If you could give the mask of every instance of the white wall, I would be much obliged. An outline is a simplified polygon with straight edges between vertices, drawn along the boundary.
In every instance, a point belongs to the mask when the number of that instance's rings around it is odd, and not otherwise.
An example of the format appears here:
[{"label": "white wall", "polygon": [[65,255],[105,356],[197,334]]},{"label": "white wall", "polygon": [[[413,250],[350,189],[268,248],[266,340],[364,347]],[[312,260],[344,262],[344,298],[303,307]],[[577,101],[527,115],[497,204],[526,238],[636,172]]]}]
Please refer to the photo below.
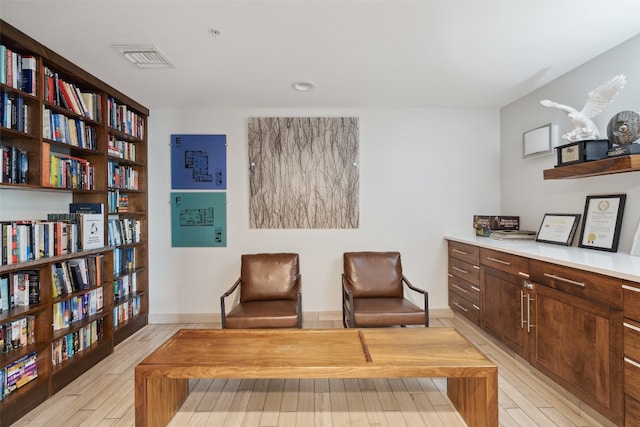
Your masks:
[{"label": "white wall", "polygon": [[[628,110],[640,112],[640,61],[635,53],[640,51],[640,34],[626,42],[590,61],[534,92],[501,109],[501,165],[502,175],[501,208],[503,214],[516,214],[521,216],[522,228],[537,230],[545,213],[583,213],[586,195],[626,193],[627,197],[618,252],[629,253],[633,236],[640,220],[640,173],[636,172],[622,174],[566,180],[543,180],[543,170],[553,168],[556,163],[556,154],[534,159],[522,159],[522,132],[550,122],[558,126],[559,136],[571,130],[572,126],[563,112],[540,105],[539,101],[546,98],[577,108],[582,108],[589,92],[616,75],[622,73],[627,77],[627,84],[609,106],[594,120],[603,138],[607,138],[606,130],[609,119],[619,111]],[[560,138],[560,145],[567,143]],[[576,236],[574,246],[579,241]]]},{"label": "white wall", "polygon": [[[151,110],[149,126],[149,143],[150,321],[185,318],[179,316],[219,313],[219,297],[239,275],[240,255],[244,253],[290,251],[300,253],[303,282],[303,311],[340,311],[340,281],[342,252],[352,250],[399,250],[402,254],[405,273],[414,284],[430,291],[430,308],[447,308],[445,234],[459,229],[471,229],[473,213],[494,213],[499,211],[499,114],[497,110],[437,109],[433,110],[349,110],[345,111],[223,110]],[[355,116],[360,118],[360,228],[352,230],[263,230],[249,228],[248,199],[247,119],[253,116]],[[190,133],[227,134],[227,190],[228,244],[227,248],[172,248],[170,230],[170,135]]]}]

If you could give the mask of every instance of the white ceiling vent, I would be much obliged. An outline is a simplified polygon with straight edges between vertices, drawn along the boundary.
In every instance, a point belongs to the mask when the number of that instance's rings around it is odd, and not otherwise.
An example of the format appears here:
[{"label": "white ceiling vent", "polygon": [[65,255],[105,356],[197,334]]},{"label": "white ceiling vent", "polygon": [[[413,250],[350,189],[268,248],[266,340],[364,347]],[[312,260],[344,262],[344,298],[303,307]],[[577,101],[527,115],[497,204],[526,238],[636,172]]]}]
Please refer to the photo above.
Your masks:
[{"label": "white ceiling vent", "polygon": [[158,48],[152,45],[115,45],[111,47],[139,68],[175,68],[173,64],[160,52]]}]

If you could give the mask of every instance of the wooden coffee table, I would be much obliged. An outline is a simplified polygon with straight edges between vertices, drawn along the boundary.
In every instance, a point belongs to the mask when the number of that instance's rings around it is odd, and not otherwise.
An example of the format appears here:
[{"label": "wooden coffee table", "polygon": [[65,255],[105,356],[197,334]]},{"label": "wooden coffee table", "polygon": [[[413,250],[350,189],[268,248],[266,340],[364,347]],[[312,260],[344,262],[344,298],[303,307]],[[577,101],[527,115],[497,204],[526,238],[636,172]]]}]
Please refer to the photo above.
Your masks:
[{"label": "wooden coffee table", "polygon": [[135,400],[136,426],[164,426],[169,422],[188,396],[190,378],[361,378],[446,377],[449,397],[469,426],[498,426],[498,389],[497,366],[457,331],[452,328],[387,328],[383,329],[280,330],[256,330],[182,329],[135,367]]}]

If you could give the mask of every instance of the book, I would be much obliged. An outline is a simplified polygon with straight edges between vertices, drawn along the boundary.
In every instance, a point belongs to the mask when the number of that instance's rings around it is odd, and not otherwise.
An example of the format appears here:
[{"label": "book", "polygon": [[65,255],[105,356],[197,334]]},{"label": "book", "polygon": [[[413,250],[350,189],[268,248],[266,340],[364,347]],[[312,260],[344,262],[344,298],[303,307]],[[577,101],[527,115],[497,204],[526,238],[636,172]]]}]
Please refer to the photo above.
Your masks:
[{"label": "book", "polygon": [[0,311],[6,311],[10,309],[11,303],[10,288],[9,286],[10,282],[10,278],[9,274],[5,274],[0,276]]},{"label": "book", "polygon": [[95,249],[104,247],[104,216],[102,213],[96,214],[91,214],[85,213],[80,215],[79,227],[80,235],[80,245],[83,250]]},{"label": "book", "polygon": [[28,273],[22,272],[16,272],[12,274],[13,282],[13,306],[29,306],[29,278]]},{"label": "book", "polygon": [[104,209],[104,203],[86,203],[77,202],[69,204],[69,213],[90,213],[94,214],[103,213]]},{"label": "book", "polygon": [[24,55],[22,58],[22,90],[32,95],[36,95],[36,60],[34,56],[28,55]]},{"label": "book", "polygon": [[522,230],[502,230],[500,231],[492,231],[489,237],[493,239],[500,240],[534,240],[536,236],[536,231]]}]

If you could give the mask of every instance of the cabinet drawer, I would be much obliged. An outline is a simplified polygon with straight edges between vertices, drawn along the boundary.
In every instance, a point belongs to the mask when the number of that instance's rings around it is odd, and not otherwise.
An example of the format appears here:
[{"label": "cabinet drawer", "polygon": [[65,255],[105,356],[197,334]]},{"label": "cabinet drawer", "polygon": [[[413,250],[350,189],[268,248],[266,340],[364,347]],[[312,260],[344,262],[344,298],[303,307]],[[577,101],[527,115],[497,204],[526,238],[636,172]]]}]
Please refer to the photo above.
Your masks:
[{"label": "cabinet drawer", "polygon": [[623,324],[624,326],[624,355],[629,358],[633,359],[640,362],[640,323],[633,321],[629,319],[625,319]]},{"label": "cabinet drawer", "polygon": [[625,356],[624,361],[624,390],[626,394],[632,397],[637,400],[640,400],[640,362],[631,359]]},{"label": "cabinet drawer", "polygon": [[530,262],[531,280],[569,293],[617,309],[622,309],[622,280],[595,273],[585,271],[532,259]]},{"label": "cabinet drawer", "polygon": [[476,285],[465,281],[456,276],[449,275],[449,290],[459,295],[467,300],[473,304],[480,305],[480,288]]},{"label": "cabinet drawer", "polygon": [[640,322],[640,283],[623,282],[622,288],[623,298],[623,304],[624,316],[628,318],[633,319]]},{"label": "cabinet drawer", "polygon": [[460,278],[466,281],[475,285],[479,285],[480,275],[480,270],[479,266],[469,263],[453,258],[449,258],[449,274]]},{"label": "cabinet drawer", "polygon": [[480,248],[480,263],[483,265],[489,266],[495,269],[516,275],[528,277],[529,271],[529,259],[527,258],[502,252],[484,248]]},{"label": "cabinet drawer", "polygon": [[640,427],[640,401],[636,400],[627,395],[625,398],[625,427]]},{"label": "cabinet drawer", "polygon": [[448,251],[449,257],[455,258],[467,262],[477,265],[479,264],[479,247],[467,244],[451,241],[449,241],[448,246]]},{"label": "cabinet drawer", "polygon": [[470,319],[472,321],[478,325],[480,321],[480,307],[468,301],[457,294],[449,290],[449,303],[451,308],[455,311]]}]

